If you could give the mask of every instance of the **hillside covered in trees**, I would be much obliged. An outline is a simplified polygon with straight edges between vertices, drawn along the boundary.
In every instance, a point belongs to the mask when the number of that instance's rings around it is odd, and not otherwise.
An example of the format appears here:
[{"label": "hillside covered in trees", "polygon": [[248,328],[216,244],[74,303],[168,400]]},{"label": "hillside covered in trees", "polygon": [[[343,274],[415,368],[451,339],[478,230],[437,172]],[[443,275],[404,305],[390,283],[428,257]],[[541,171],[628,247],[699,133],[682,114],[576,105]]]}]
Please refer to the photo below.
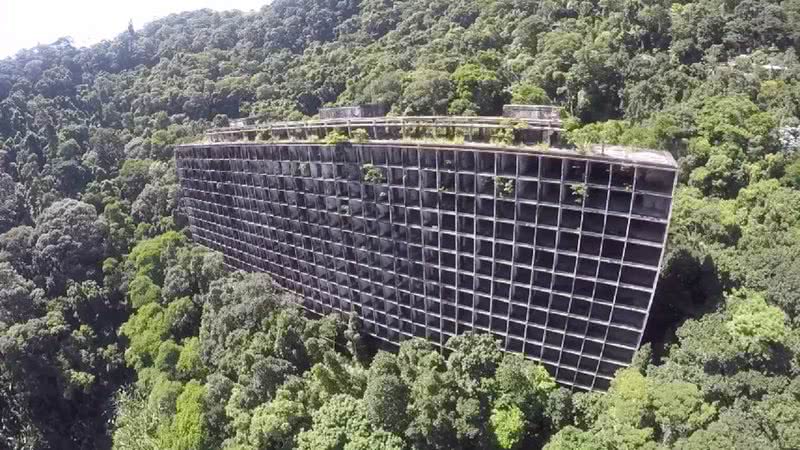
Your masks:
[{"label": "hillside covered in trees", "polygon": [[[170,16],[89,48],[76,48],[66,39],[0,60],[0,449],[403,449],[487,448],[608,449],[800,449],[800,44],[800,0],[690,1],[638,0],[277,0],[256,13],[197,11]],[[179,208],[172,145],[198,139],[206,128],[248,115],[294,120],[315,115],[323,104],[383,103],[395,114],[496,114],[509,101],[563,106],[571,142],[623,144],[669,150],[679,160],[681,171],[667,255],[644,346],[630,369],[619,372],[608,393],[574,393],[558,388],[541,366],[501,352],[489,336],[467,334],[450,341],[453,352],[444,356],[422,341],[406,341],[397,352],[373,352],[348,317],[307,318],[263,275],[226,272],[219,255],[190,244]]]}]

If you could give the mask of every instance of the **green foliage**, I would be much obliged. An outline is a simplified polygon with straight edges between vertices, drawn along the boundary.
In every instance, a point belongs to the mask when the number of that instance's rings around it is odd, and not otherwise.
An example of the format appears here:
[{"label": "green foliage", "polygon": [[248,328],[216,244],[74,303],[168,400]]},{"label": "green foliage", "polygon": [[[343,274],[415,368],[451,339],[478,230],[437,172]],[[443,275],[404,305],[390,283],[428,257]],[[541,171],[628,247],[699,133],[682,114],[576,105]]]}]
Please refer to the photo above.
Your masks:
[{"label": "green foliage", "polygon": [[0,303],[0,329],[5,325],[9,326],[12,324],[24,321],[33,317],[36,310],[36,306],[34,302],[33,294],[34,284],[20,276],[13,266],[6,262],[0,262]]},{"label": "green foliage", "polygon": [[290,449],[295,447],[295,436],[305,422],[306,413],[302,403],[282,398],[278,398],[271,402],[260,405],[253,412],[248,437],[248,442],[258,448],[266,447],[280,449]]},{"label": "green foliage", "polygon": [[154,366],[158,371],[171,374],[175,373],[178,360],[181,354],[182,348],[171,340],[168,340],[163,342],[159,345],[157,354],[154,361]]},{"label": "green foliage", "polygon": [[335,145],[346,142],[349,142],[349,138],[346,134],[336,129],[329,132],[322,140],[322,142],[328,145]]},{"label": "green foliage", "polygon": [[160,440],[164,448],[168,448],[176,450],[204,449],[207,438],[207,432],[204,426],[203,409],[203,398],[205,394],[205,388],[197,382],[193,380],[185,386],[176,403],[176,413],[169,428],[160,433]]},{"label": "green foliage", "polygon": [[138,275],[129,283],[129,297],[131,301],[131,305],[135,308],[139,308],[150,303],[156,303],[160,301],[161,297],[161,289],[146,275]]},{"label": "green foliage", "polygon": [[381,169],[377,167],[372,164],[364,164],[362,167],[363,181],[366,183],[377,184],[385,182],[385,178]]},{"label": "green foliage", "polygon": [[177,232],[168,232],[152,239],[144,240],[138,243],[131,251],[127,258],[127,264],[137,276],[142,275],[149,277],[154,282],[158,284],[162,282],[166,268],[165,263],[178,246],[182,246],[185,242],[185,238]]},{"label": "green foliage", "polygon": [[498,447],[502,449],[511,449],[516,448],[523,439],[525,428],[525,418],[521,410],[515,406],[505,409],[494,409],[490,419],[493,432],[497,440]]},{"label": "green foliage", "polygon": [[130,340],[129,346],[125,353],[126,361],[137,369],[152,365],[157,355],[162,341],[168,336],[169,326],[166,320],[163,307],[155,303],[150,303],[143,306],[119,329],[122,334],[127,336]]},{"label": "green foliage", "polygon": [[511,86],[511,95],[512,93],[511,103],[515,104],[534,105],[547,105],[551,103],[545,91],[540,87],[530,83],[524,82]]},{"label": "green foliage", "polygon": [[662,441],[666,443],[672,443],[678,438],[687,436],[690,432],[701,429],[714,419],[716,412],[715,405],[705,403],[702,394],[695,385],[684,382],[672,382],[658,387],[653,394],[654,419],[662,431],[663,435]]},{"label": "green foliage", "polygon": [[0,172],[0,234],[5,232],[23,222],[25,217],[24,206],[24,197],[20,185],[16,183],[12,177],[6,173]]},{"label": "green foliage", "polygon": [[501,198],[513,198],[516,184],[515,180],[503,177],[497,177],[495,180],[495,186],[497,193]]},{"label": "green foliage", "polygon": [[588,190],[586,184],[582,183],[583,184],[574,184],[569,187],[573,195],[575,203],[582,204],[588,195]]},{"label": "green foliage", "polygon": [[405,85],[399,105],[399,110],[405,115],[441,115],[447,112],[447,107],[453,94],[449,72],[426,69],[420,69],[408,75],[409,80]]},{"label": "green foliage", "polygon": [[63,293],[69,280],[80,281],[97,278],[98,272],[98,265],[102,261],[106,231],[105,224],[98,218],[96,210],[91,205],[73,200],[63,200],[50,205],[37,219],[37,224],[34,230],[37,238],[33,248],[33,261],[39,275],[44,278],[42,283],[50,295],[57,295]]},{"label": "green foliage", "polygon": [[364,409],[360,400],[347,395],[336,395],[320,409],[313,414],[313,424],[310,430],[301,432],[298,436],[298,449],[315,449],[362,448],[399,449],[403,448],[402,440],[398,437],[372,428],[364,414]]},{"label": "green foliage", "polygon": [[352,130],[351,134],[351,138],[352,142],[357,143],[364,143],[368,141],[370,137],[368,131],[365,129],[360,128]]},{"label": "green foliage", "polygon": [[193,337],[186,340],[180,349],[180,353],[175,367],[179,375],[185,379],[201,379],[204,373],[204,369],[200,355],[200,347],[199,338]]},{"label": "green foliage", "polygon": [[515,141],[515,135],[513,127],[502,127],[504,128],[499,128],[494,131],[492,137],[492,142],[497,144],[504,145],[512,145]]},{"label": "green foliage", "polygon": [[374,375],[369,378],[364,395],[364,404],[367,420],[385,430],[401,435],[407,427],[409,419],[405,407],[409,401],[409,390],[407,385],[399,378],[399,374]]},{"label": "green foliage", "polygon": [[758,293],[738,292],[728,300],[732,318],[725,324],[727,330],[736,340],[742,351],[754,353],[760,353],[766,351],[770,345],[782,343],[786,337],[785,314],[778,308],[767,304],[764,296]]},{"label": "green foliage", "polygon": [[[498,115],[505,99],[502,82],[495,71],[476,63],[465,63],[456,68],[452,75],[452,80],[456,98],[450,107],[450,114],[462,114],[467,111],[484,115]],[[453,107],[460,101],[470,106]]]},{"label": "green foliage", "polygon": [[113,448],[117,450],[154,450],[159,449],[159,442],[154,436],[158,429],[166,425],[167,416],[148,406],[146,398],[134,391],[121,391],[116,400],[116,413],[114,421]]},{"label": "green foliage", "polygon": [[654,148],[660,146],[654,134],[654,129],[639,125],[635,125],[627,121],[615,120],[609,120],[607,121],[588,124],[581,127],[570,130],[566,133],[567,141],[580,149],[584,149],[593,144],[612,145],[622,145],[634,147],[649,148]]}]

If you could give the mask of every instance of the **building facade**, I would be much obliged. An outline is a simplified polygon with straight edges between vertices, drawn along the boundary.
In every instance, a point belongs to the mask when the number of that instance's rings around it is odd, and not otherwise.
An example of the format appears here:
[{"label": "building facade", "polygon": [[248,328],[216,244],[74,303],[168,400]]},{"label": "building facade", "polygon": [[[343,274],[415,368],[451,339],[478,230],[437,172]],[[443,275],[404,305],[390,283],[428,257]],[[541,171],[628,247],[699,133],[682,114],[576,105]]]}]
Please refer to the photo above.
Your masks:
[{"label": "building facade", "polygon": [[606,389],[616,370],[629,364],[639,345],[651,305],[665,243],[676,176],[676,163],[667,153],[629,152],[612,148],[593,152],[505,147],[482,144],[449,145],[429,143],[369,142],[361,144],[271,143],[218,143],[177,146],[176,155],[182,198],[194,241],[224,254],[227,264],[238,269],[267,272],[282,286],[301,295],[304,307],[318,313],[357,313],[367,333],[392,344],[417,335],[445,347],[449,337],[471,330],[489,332],[501,340],[504,350],[518,352],[545,365],[560,384],[585,389]]}]

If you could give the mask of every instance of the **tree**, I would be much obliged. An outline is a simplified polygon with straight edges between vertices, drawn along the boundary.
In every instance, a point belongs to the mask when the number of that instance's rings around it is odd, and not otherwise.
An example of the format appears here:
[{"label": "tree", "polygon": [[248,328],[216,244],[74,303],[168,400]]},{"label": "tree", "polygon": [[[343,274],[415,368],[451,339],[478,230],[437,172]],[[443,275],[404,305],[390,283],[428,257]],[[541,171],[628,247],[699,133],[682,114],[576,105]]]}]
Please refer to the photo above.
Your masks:
[{"label": "tree", "polygon": [[24,211],[24,201],[23,194],[18,184],[14,182],[13,178],[5,173],[0,172],[0,234],[4,233],[14,227],[21,224],[25,218]]},{"label": "tree", "polygon": [[399,374],[374,375],[369,378],[364,395],[364,404],[367,419],[372,423],[385,430],[400,435],[405,431],[409,420],[405,407],[409,401],[409,389],[399,377]]},{"label": "tree", "polygon": [[433,115],[445,113],[452,94],[452,86],[448,72],[429,70],[420,70],[414,72],[409,75],[409,82],[404,86],[401,104],[401,109],[405,115]]},{"label": "tree", "polygon": [[38,307],[35,296],[33,283],[21,277],[9,263],[0,261],[0,305],[0,329],[3,329],[2,323],[9,327],[11,324],[23,322],[34,317]]},{"label": "tree", "polygon": [[399,438],[384,431],[372,429],[364,414],[363,406],[360,400],[346,395],[336,395],[320,409],[314,413],[312,429],[301,432],[298,436],[298,449],[328,449],[349,448],[368,449],[366,448],[397,449],[403,448],[403,443]]},{"label": "tree", "polygon": [[106,232],[105,224],[99,219],[94,207],[79,201],[67,199],[55,203],[46,209],[37,219],[37,224],[34,230],[36,240],[33,250],[33,259],[38,272],[43,279],[41,283],[51,295],[63,292],[68,280],[80,281],[99,278],[99,264],[103,257]]},{"label": "tree", "polygon": [[662,433],[662,443],[671,444],[679,438],[687,437],[691,432],[702,429],[714,418],[716,411],[715,406],[705,403],[702,394],[695,385],[684,382],[672,382],[654,389],[653,400],[655,419]]},{"label": "tree", "polygon": [[511,87],[511,93],[512,95],[511,102],[515,104],[540,105],[546,105],[551,103],[544,90],[538,86],[530,83],[519,83]]},{"label": "tree", "polygon": [[728,331],[734,338],[742,351],[757,354],[767,351],[770,345],[782,343],[786,337],[785,315],[779,308],[767,305],[764,296],[758,293],[738,292],[729,297],[729,307],[731,311],[731,319],[725,324]]},{"label": "tree", "polygon": [[[499,115],[503,103],[506,99],[502,90],[503,84],[494,71],[474,63],[468,63],[458,67],[453,73],[452,78],[456,99],[469,102],[475,105],[475,112],[485,115]],[[452,104],[450,113],[457,113],[461,111],[452,111]]]},{"label": "tree", "polygon": [[121,188],[122,198],[132,202],[136,199],[149,181],[149,168],[153,161],[147,160],[126,159],[120,170],[118,181]]},{"label": "tree", "polygon": [[522,411],[517,406],[512,406],[508,408],[494,409],[490,418],[492,429],[500,449],[512,449],[517,447],[524,437],[526,425],[526,421]]},{"label": "tree", "polygon": [[124,142],[117,133],[113,129],[103,128],[96,128],[91,130],[89,141],[89,150],[82,156],[82,164],[89,169],[95,179],[100,180],[116,177],[120,167],[125,159],[124,150]]},{"label": "tree", "polygon": [[479,388],[482,380],[493,377],[503,358],[498,342],[490,334],[476,333],[465,333],[465,334],[453,337],[447,343],[448,347],[452,348],[452,352],[446,361],[449,371],[453,372],[461,388],[468,392]]},{"label": "tree", "polygon": [[185,386],[176,403],[176,413],[169,428],[159,435],[162,447],[178,450],[187,450],[204,448],[208,436],[204,426],[203,411],[203,398],[205,394],[205,388],[193,379]]},{"label": "tree", "polygon": [[281,398],[277,398],[272,401],[261,405],[254,410],[250,426],[248,439],[250,444],[259,448],[266,447],[280,449],[289,449],[294,448],[296,444],[294,438],[302,428],[305,421],[305,411],[303,405],[297,402]]},{"label": "tree", "polygon": [[32,227],[23,225],[13,228],[4,234],[0,235],[0,259],[10,263],[18,273],[25,278],[30,279],[34,278],[35,270],[32,255],[32,249],[34,245],[36,236]]}]

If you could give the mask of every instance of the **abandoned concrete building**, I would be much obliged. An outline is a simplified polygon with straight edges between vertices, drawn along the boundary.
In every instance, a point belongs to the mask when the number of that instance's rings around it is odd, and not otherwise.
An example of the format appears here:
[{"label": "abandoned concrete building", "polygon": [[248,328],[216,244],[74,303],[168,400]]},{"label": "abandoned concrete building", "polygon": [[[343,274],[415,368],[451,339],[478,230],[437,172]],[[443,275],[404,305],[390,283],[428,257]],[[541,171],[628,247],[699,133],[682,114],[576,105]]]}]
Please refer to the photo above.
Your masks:
[{"label": "abandoned concrete building", "polygon": [[[345,117],[347,112],[325,114],[333,119],[211,130],[210,141],[175,148],[182,198],[194,241],[224,254],[227,263],[236,269],[267,272],[282,286],[301,295],[304,308],[319,313],[357,313],[367,334],[392,344],[417,335],[446,348],[447,338],[473,329],[495,334],[506,351],[518,352],[545,365],[560,384],[585,389],[606,389],[616,370],[629,364],[640,343],[657,281],[666,237],[676,176],[676,163],[668,153],[614,148],[558,149],[560,125],[557,112],[519,106],[505,109],[516,122],[510,129],[508,118],[475,118]],[[320,139],[333,130],[356,137],[355,129],[364,129],[358,142],[321,143]],[[490,143],[500,130],[513,133],[515,144]]]}]

